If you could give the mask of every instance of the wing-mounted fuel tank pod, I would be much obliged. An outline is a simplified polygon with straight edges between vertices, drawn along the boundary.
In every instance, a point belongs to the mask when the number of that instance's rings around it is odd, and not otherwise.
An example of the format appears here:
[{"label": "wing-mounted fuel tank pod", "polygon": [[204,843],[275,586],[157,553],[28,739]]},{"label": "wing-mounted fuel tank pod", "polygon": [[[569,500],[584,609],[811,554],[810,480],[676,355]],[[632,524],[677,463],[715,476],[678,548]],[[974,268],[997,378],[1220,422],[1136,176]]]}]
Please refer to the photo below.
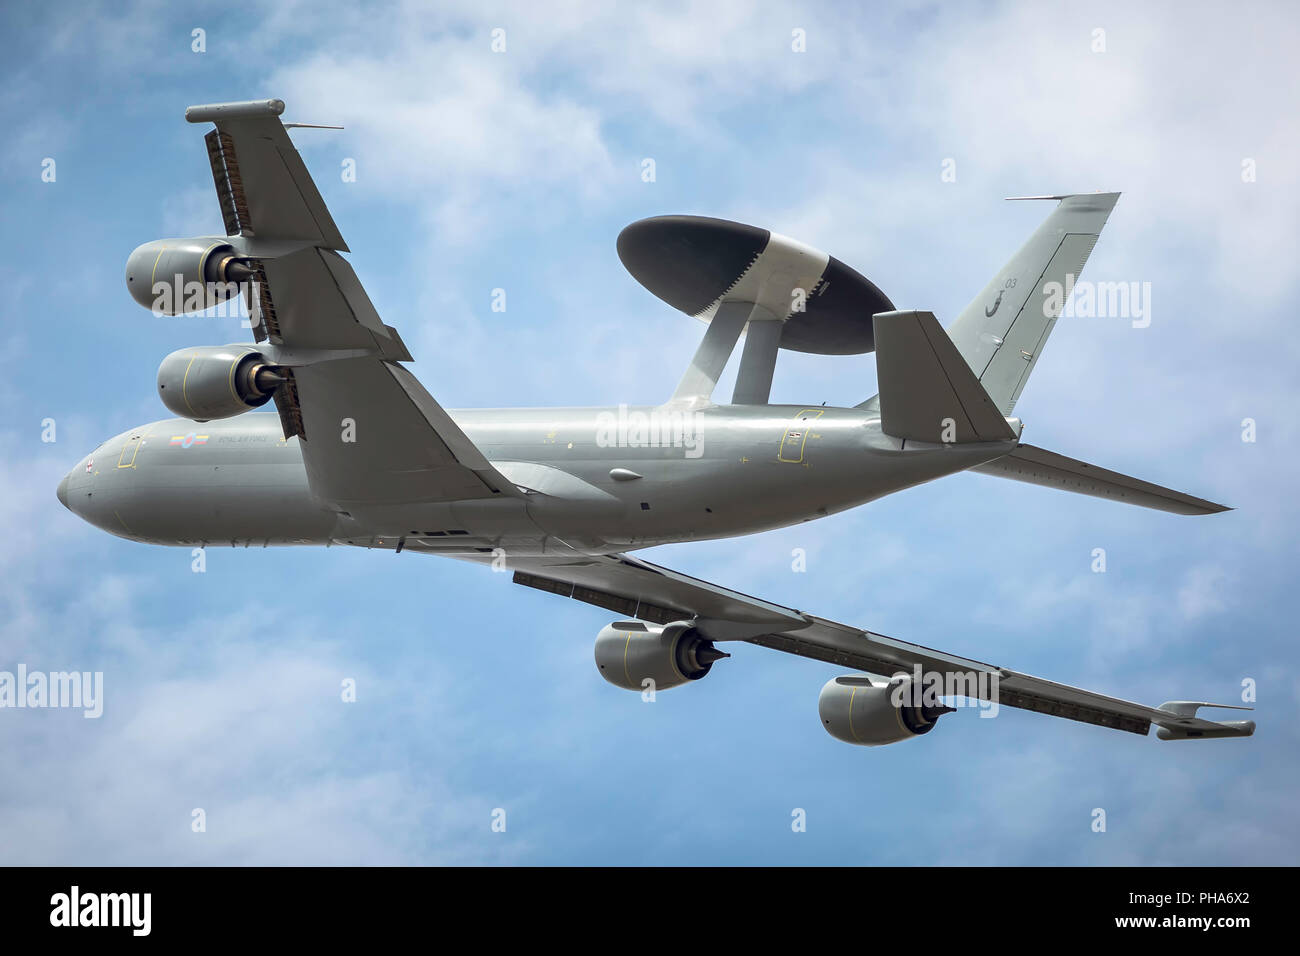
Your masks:
[{"label": "wing-mounted fuel tank pod", "polygon": [[872,314],[894,310],[893,304],[874,284],[837,259],[789,237],[741,223],[696,216],[673,215],[648,218],[629,225],[619,234],[618,255],[631,274],[654,295],[681,311],[711,324],[705,338],[673,397],[675,401],[706,405],[742,331],[747,333],[732,404],[767,404],[778,349],[830,355],[860,354],[874,350]]},{"label": "wing-mounted fuel tank pod", "polygon": [[237,297],[247,283],[256,279],[255,264],[240,257],[230,238],[202,237],[198,238],[156,240],[137,247],[128,258],[125,274],[129,292],[138,303],[158,315],[175,315],[203,311]]}]

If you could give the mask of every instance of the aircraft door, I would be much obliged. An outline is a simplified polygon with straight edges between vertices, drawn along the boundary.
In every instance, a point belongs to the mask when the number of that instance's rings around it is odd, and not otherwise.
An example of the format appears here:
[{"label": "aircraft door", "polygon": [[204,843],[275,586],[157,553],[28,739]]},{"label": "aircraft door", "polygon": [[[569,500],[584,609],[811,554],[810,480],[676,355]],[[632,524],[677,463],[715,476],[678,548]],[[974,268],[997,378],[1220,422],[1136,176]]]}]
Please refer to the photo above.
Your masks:
[{"label": "aircraft door", "polygon": [[144,443],[147,436],[146,429],[133,430],[128,436],[122,447],[117,464],[117,468],[137,468],[137,458],[140,450]]},{"label": "aircraft door", "polygon": [[778,457],[779,461],[790,463],[803,463],[805,451],[810,432],[816,422],[824,413],[824,408],[804,409],[797,413],[793,422],[787,426],[780,443]]}]

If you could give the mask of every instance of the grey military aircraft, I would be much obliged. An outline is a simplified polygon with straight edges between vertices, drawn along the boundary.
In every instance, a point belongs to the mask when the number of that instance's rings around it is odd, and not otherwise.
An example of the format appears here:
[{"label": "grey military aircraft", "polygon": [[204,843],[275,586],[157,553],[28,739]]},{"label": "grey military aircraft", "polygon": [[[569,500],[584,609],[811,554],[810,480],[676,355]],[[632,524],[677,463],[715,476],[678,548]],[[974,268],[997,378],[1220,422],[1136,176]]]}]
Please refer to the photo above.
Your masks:
[{"label": "grey military aircraft", "polygon": [[[617,252],[632,275],[660,300],[707,323],[703,339],[671,398],[655,407],[445,410],[403,364],[412,358],[397,331],[382,321],[343,253],[349,251],[288,134],[279,99],[190,107],[185,119],[214,126],[204,139],[227,235],[148,242],[129,255],[125,276],[131,296],[158,315],[199,311],[242,300],[250,318],[253,343],[185,348],[162,359],[157,385],[162,404],[178,416],[125,430],[82,459],[57,486],[60,502],[95,526],[133,541],[176,546],[342,545],[432,554],[507,567],[518,584],[585,602],[619,615],[595,639],[595,662],[603,678],[627,690],[665,689],[702,679],[737,640],[811,658],[854,671],[826,682],[818,709],[827,732],[849,743],[880,746],[928,733],[957,703],[1000,704],[1126,731],[1171,740],[1251,735],[1253,720],[1213,721],[1196,715],[1205,702],[1173,701],[1152,707],[1104,696],[838,623],[659,567],[629,553],[652,545],[744,535],[820,518],[933,479],[969,470],[1184,515],[1210,515],[1226,507],[1023,443],[1014,407],[1062,309],[1059,291],[1078,277],[1119,194],[1059,195],[1050,215],[945,332],[931,312],[899,311],[874,284],[835,258],[785,236],[734,222],[674,214],[637,221],[620,233]],[[852,408],[768,404],[773,371],[780,348],[822,354],[876,353],[879,394]],[[731,403],[714,401],[715,385],[745,332]],[[243,414],[272,402],[278,414]]]}]

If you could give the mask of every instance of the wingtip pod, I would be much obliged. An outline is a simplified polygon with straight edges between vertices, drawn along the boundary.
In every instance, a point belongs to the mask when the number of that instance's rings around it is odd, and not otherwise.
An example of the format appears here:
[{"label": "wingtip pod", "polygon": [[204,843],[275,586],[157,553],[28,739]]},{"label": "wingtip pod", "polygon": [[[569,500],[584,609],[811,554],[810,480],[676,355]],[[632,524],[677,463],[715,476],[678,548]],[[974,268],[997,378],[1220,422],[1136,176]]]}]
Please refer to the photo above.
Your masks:
[{"label": "wingtip pod", "polygon": [[1158,721],[1157,738],[1163,740],[1178,740],[1252,736],[1256,726],[1254,720],[1210,721],[1196,716],[1199,709],[1206,706],[1221,709],[1253,710],[1253,708],[1239,705],[1224,705],[1205,702],[1183,701],[1168,701],[1156,709],[1170,715],[1170,722]]},{"label": "wingtip pod", "polygon": [[1181,740],[1232,737],[1247,737],[1252,736],[1255,730],[1255,722],[1250,720],[1217,722],[1214,728],[1195,730],[1173,729],[1161,727],[1157,730],[1157,737],[1161,740]]},{"label": "wingtip pod", "polygon": [[220,119],[273,116],[280,116],[285,110],[285,102],[276,98],[263,100],[197,105],[188,107],[185,112],[185,120],[191,123],[214,122]]}]

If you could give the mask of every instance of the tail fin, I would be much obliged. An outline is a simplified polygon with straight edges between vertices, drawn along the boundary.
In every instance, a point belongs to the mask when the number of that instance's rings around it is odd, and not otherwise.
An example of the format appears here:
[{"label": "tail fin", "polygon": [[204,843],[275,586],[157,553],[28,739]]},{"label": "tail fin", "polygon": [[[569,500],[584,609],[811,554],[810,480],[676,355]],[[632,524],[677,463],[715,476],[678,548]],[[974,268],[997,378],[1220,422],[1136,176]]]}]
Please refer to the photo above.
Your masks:
[{"label": "tail fin", "polygon": [[[948,330],[949,336],[1003,416],[1009,416],[1050,334],[1074,280],[1079,276],[1120,193],[1115,192],[1027,198],[1057,199],[1061,202],[975,300],[965,309]],[[1046,288],[1050,282],[1059,284],[1054,288]]]}]

